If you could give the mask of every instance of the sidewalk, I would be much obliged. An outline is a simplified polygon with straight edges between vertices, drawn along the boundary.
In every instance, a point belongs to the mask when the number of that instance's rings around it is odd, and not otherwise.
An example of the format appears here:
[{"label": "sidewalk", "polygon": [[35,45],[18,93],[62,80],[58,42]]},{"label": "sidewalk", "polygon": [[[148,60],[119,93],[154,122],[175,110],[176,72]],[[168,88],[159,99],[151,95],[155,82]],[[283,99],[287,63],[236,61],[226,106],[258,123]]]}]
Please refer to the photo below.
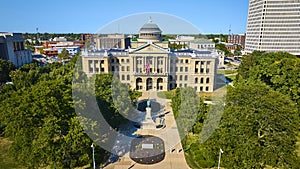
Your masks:
[{"label": "sidewalk", "polygon": [[151,135],[159,137],[164,140],[165,146],[165,159],[157,164],[150,165],[146,165],[138,164],[131,160],[129,156],[129,152],[128,152],[116,162],[105,167],[107,169],[189,169],[188,165],[187,165],[182,147],[178,131],[176,122],[173,115],[172,109],[170,105],[171,100],[162,99],[157,97],[156,92],[143,92],[142,97],[139,98],[139,100],[149,99],[154,99],[162,105],[164,106],[164,110],[160,113],[165,113],[165,122],[166,126],[164,129],[156,130],[143,130],[139,129],[133,134],[138,135]]}]

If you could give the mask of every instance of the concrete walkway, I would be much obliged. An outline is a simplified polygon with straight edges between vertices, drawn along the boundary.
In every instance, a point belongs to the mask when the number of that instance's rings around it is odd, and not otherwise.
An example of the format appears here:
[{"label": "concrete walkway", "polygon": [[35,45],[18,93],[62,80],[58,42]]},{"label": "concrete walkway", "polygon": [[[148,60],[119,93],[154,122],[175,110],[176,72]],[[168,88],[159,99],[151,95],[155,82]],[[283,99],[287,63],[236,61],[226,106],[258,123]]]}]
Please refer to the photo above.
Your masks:
[{"label": "concrete walkway", "polygon": [[[123,156],[119,158],[119,160],[105,167],[105,168],[110,169],[189,169],[188,165],[187,165],[182,147],[178,131],[177,126],[172,110],[170,103],[170,100],[158,98],[156,92],[143,92],[142,97],[139,98],[139,100],[144,100],[149,98],[158,102],[164,107],[160,114],[164,114],[165,122],[166,126],[164,129],[156,130],[145,130],[140,129],[135,131],[134,135],[151,135],[159,137],[164,140],[165,146],[165,151],[166,155],[164,160],[156,164],[150,165],[144,165],[136,163],[130,159],[129,155],[128,146],[124,152]],[[124,139],[121,135],[116,141]],[[130,142],[132,140],[125,140]],[[131,145],[128,142],[127,145]]]}]

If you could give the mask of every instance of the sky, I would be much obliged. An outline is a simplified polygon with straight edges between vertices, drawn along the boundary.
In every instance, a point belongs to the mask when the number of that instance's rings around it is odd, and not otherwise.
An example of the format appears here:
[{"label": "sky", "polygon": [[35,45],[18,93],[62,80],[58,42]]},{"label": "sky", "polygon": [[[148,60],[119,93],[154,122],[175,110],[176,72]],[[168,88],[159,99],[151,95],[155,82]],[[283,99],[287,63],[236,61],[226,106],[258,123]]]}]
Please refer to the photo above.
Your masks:
[{"label": "sky", "polygon": [[84,0],[50,0],[46,1],[40,0],[1,0],[0,11],[0,32],[19,32],[23,33],[30,32],[36,32],[37,27],[40,33],[46,32],[51,33],[91,33],[111,31],[111,33],[120,33],[137,32],[140,27],[152,17],[153,22],[158,24],[164,33],[176,33],[180,30],[184,29],[187,33],[200,31],[201,34],[217,33],[228,34],[230,28],[232,33],[240,34],[246,32],[247,17],[249,0]]}]

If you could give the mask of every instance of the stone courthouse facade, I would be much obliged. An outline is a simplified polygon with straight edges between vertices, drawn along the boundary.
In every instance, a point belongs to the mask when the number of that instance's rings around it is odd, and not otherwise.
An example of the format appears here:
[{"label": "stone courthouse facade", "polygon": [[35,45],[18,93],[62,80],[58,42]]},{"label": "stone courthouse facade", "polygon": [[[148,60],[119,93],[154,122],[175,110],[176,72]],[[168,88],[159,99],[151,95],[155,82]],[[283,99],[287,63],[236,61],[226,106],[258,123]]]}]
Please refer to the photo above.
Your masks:
[{"label": "stone courthouse facade", "polygon": [[216,73],[218,60],[217,53],[211,50],[196,50],[192,49],[172,50],[169,47],[169,41],[163,41],[162,36],[162,32],[158,26],[150,20],[140,29],[138,38],[131,39],[131,41],[129,49],[122,49],[114,48],[100,49],[95,51],[83,52],[82,57],[83,71],[88,75],[111,72],[118,75],[122,83],[126,83],[130,85],[132,89],[140,91],[147,91],[151,90],[158,91],[166,91],[174,89],[178,87],[193,87],[198,92],[212,92],[215,88]]}]

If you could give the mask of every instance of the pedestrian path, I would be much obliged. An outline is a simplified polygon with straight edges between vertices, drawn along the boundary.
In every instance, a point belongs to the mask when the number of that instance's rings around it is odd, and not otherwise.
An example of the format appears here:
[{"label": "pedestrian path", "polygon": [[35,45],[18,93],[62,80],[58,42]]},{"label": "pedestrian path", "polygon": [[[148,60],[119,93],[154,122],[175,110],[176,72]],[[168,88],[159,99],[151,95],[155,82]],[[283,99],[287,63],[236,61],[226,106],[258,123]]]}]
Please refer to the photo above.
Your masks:
[{"label": "pedestrian path", "polygon": [[[153,91],[154,92],[143,92],[142,97],[139,98],[139,100],[143,100],[148,99],[154,100],[164,106],[161,114],[164,115],[166,127],[164,129],[150,130],[142,130],[140,129],[134,132],[134,136],[143,135],[152,135],[160,138],[164,140],[165,146],[165,159],[157,164],[148,165],[144,165],[136,163],[130,159],[129,154],[131,140],[125,140],[126,144],[123,146],[124,150],[122,151],[120,146],[116,143],[116,152],[120,154],[120,158],[115,162],[105,167],[105,169],[189,169],[185,159],[184,152],[181,143],[180,137],[178,131],[176,122],[171,108],[171,101],[166,99],[162,99],[157,97],[157,93]],[[124,141],[124,135],[120,134],[116,142],[121,140]],[[126,131],[129,129],[125,127],[124,129],[121,129],[121,131]]]}]

